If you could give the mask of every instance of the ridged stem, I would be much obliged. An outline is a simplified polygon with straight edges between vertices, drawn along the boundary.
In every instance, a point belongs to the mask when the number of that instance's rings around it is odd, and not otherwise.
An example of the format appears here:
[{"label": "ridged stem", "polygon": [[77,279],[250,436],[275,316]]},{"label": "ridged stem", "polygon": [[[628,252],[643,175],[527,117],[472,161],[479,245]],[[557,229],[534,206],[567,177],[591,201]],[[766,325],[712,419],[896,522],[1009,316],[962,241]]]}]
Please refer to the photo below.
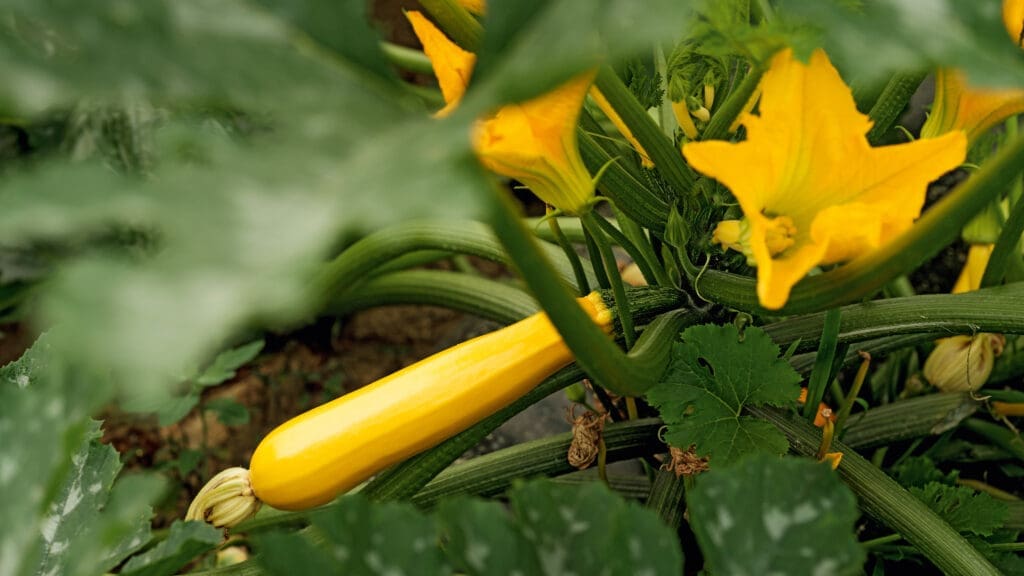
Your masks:
[{"label": "ridged stem", "polygon": [[[1011,333],[1024,333],[1024,284],[1017,283],[958,294],[921,295],[910,297],[888,299],[841,307],[842,328],[839,334],[839,343],[855,343],[887,336],[921,333],[970,334],[978,332]],[[782,347],[800,338],[799,352],[816,350],[824,325],[825,313],[804,315],[768,325],[763,328]]]},{"label": "ridged stem", "polygon": [[[324,265],[314,280],[314,294],[325,302],[338,292],[350,289],[367,278],[370,272],[399,256],[425,250],[437,250],[458,254],[467,254],[506,264],[511,263],[508,256],[489,228],[479,222],[467,221],[422,220],[405,222],[368,235],[344,250],[333,260]],[[571,265],[558,247],[548,244],[540,244],[538,250],[551,262],[562,282],[575,287],[575,276]]]},{"label": "ridged stem", "polygon": [[876,146],[883,138],[902,113],[910,99],[928,74],[919,72],[898,72],[892,76],[869,112],[869,116],[874,123],[868,134],[868,141]]},{"label": "ridged stem", "polygon": [[696,177],[683,159],[681,153],[666,136],[617,75],[610,67],[605,66],[600,69],[595,84],[636,138],[657,167],[660,174],[682,197],[689,197]]},{"label": "ridged stem", "polygon": [[850,447],[863,451],[897,442],[938,434],[954,428],[978,409],[982,405],[967,394],[933,394],[894,402],[850,415],[839,438]]},{"label": "ridged stem", "polygon": [[[908,492],[881,470],[860,456],[856,451],[840,442],[833,442],[832,449],[843,452],[843,457],[838,469],[839,475],[857,496],[861,510],[882,522],[901,535],[946,574],[957,576],[998,576],[1002,574],[981,553],[926,505]],[[822,433],[804,420],[793,418],[780,410],[748,407],[748,412],[773,424],[788,437],[791,451],[806,456],[815,456]]]},{"label": "ridged stem", "polygon": [[340,316],[372,307],[399,304],[416,304],[440,306],[469,313],[479,317],[506,324],[514,322],[537,311],[539,307],[535,300],[526,292],[507,283],[455,272],[436,270],[409,270],[395,272],[375,277],[335,299],[326,307],[330,313]]},{"label": "ridged stem", "polygon": [[685,509],[686,481],[685,477],[677,476],[672,470],[661,470],[656,473],[655,479],[646,502],[645,507],[658,513],[663,522],[674,529],[678,529],[682,525]]},{"label": "ridged stem", "polygon": [[604,167],[604,172],[597,183],[597,188],[605,196],[611,199],[620,209],[645,227],[659,232],[663,231],[669,210],[668,204],[649,187],[618,155],[618,150],[603,146],[600,140],[604,134],[594,120],[584,111],[581,115],[581,128],[578,133],[578,140],[581,156],[591,173],[596,173]]},{"label": "ridged stem", "polygon": [[[412,503],[422,506],[431,506],[443,497],[458,494],[469,494],[481,496],[492,496],[504,492],[516,478],[562,475],[576,470],[568,462],[566,455],[572,439],[571,432],[521,444],[478,457],[444,471],[428,484],[411,499]],[[607,450],[608,463],[634,458],[659,452],[665,449],[658,437],[658,431],[662,425],[658,419],[643,419],[632,421],[607,424],[602,434]]]}]

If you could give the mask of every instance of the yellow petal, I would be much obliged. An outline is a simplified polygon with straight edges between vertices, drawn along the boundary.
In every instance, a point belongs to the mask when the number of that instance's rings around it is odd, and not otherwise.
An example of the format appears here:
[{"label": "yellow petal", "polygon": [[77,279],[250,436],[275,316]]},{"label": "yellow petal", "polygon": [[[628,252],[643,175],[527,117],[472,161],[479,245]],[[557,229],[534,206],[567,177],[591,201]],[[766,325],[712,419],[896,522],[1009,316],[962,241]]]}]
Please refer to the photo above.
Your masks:
[{"label": "yellow petal", "polygon": [[576,132],[577,120],[586,94],[595,74],[588,71],[550,92],[527,102],[503,107],[492,117],[479,123],[474,133],[474,148],[481,162],[488,168],[498,173],[520,181],[547,203],[569,213],[577,213],[587,206],[594,193],[593,183],[579,153]]},{"label": "yellow petal", "polygon": [[654,164],[640,143],[635,137],[630,129],[622,120],[618,114],[598,88],[595,86],[590,88],[590,95],[598,106],[613,124],[619,132],[640,155],[643,168],[653,168]]},{"label": "yellow petal", "polygon": [[962,130],[966,133],[969,141],[973,142],[986,131],[1010,116],[1024,112],[1024,89],[976,89],[970,88],[963,73],[953,69],[941,69],[936,73],[935,96],[930,113],[921,130],[921,136],[925,138],[937,136],[951,131]]},{"label": "yellow petal", "polygon": [[1003,0],[1003,17],[1004,23],[1012,39],[1020,46],[1024,47],[1024,0]]},{"label": "yellow petal", "polygon": [[436,113],[440,117],[448,115],[459,103],[467,88],[476,60],[475,55],[464,50],[452,41],[419,11],[407,11],[406,15],[423,47],[425,53],[432,63],[446,106]]},{"label": "yellow petal", "polygon": [[979,289],[982,277],[986,268],[995,244],[972,244],[970,246],[966,262],[953,288],[952,293],[961,293]]},{"label": "yellow petal", "polygon": [[[773,310],[784,306],[792,286],[818,265],[845,261],[877,247],[907,229],[920,213],[928,183],[963,162],[967,141],[959,131],[939,138],[873,149],[865,138],[872,122],[857,110],[850,92],[822,50],[815,51],[806,65],[795,59],[790,49],[777,54],[762,79],[759,115],[745,114],[741,119],[748,132],[746,141],[735,143],[717,141],[684,144],[682,152],[693,168],[725,184],[736,198],[750,225],[749,247],[758,268],[758,294],[762,306]],[[787,222],[785,249],[778,243],[779,222]]]}]

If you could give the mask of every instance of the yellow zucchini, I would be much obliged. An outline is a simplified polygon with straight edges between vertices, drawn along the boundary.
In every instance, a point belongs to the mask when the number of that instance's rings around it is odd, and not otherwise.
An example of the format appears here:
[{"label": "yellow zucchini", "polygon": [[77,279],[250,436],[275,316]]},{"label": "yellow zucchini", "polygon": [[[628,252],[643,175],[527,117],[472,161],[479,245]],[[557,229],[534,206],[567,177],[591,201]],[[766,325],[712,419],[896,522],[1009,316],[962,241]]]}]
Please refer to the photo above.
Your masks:
[{"label": "yellow zucchini", "polygon": [[[544,378],[573,361],[571,353],[545,314],[538,313],[503,329],[476,338],[443,351],[358,390],[306,412],[282,424],[264,438],[250,460],[249,481],[256,498],[276,508],[290,510],[304,509],[323,504],[387,467],[434,446],[502,408],[539,384]],[[578,300],[594,321],[608,331],[612,317],[597,293]],[[196,518],[211,518],[211,509],[197,502]]]}]

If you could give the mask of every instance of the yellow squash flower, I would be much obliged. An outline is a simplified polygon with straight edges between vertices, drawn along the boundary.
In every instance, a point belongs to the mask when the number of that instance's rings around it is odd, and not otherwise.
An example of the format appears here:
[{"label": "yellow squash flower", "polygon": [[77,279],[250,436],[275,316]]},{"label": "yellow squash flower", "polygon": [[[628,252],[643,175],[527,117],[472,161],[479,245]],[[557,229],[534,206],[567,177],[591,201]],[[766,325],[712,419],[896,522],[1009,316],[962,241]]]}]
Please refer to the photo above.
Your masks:
[{"label": "yellow squash flower", "polygon": [[[515,179],[529,187],[543,201],[567,213],[574,214],[587,210],[594,193],[594,184],[583,162],[578,149],[576,127],[583,102],[595,74],[588,71],[549,92],[526,102],[504,106],[493,115],[478,122],[473,133],[473,147],[481,163],[494,172]],[[446,105],[437,115],[447,115],[458,103],[465,91],[475,62],[474,55],[462,50],[419,12],[409,11],[407,15],[435,70]]]},{"label": "yellow squash flower", "polygon": [[[969,86],[963,73],[954,69],[940,69],[936,74],[935,96],[929,116],[921,130],[921,137],[932,137],[956,130],[964,130],[971,143],[992,127],[1010,116],[1024,113],[1024,89],[974,89]],[[1019,46],[1024,46],[1024,36],[1021,31],[1024,26],[1024,0],[1003,0],[1003,21],[1010,36]]]},{"label": "yellow squash flower", "polygon": [[959,132],[909,143],[875,148],[865,138],[872,122],[857,110],[850,91],[823,51],[815,51],[806,65],[798,61],[788,49],[776,54],[762,80],[759,115],[745,114],[742,118],[748,138],[741,142],[708,141],[684,144],[682,152],[692,167],[729,187],[743,211],[744,220],[722,222],[714,238],[725,246],[743,250],[757,267],[757,293],[762,307],[779,310],[786,302],[792,286],[817,266],[846,261],[875,248],[909,228],[920,213],[928,183],[961,163],[966,155],[966,138]]}]

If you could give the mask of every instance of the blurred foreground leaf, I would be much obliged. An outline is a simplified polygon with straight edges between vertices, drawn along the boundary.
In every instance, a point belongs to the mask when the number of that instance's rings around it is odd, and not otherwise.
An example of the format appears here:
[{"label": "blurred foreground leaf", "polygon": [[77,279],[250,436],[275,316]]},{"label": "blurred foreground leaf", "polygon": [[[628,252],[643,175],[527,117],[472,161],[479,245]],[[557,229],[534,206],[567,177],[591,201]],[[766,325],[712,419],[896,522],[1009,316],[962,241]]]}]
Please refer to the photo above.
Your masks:
[{"label": "blurred foreground leaf", "polygon": [[215,548],[225,538],[220,530],[204,522],[184,522],[177,520],[171,526],[167,538],[151,549],[129,560],[120,572],[124,576],[162,576],[174,574],[197,556]]},{"label": "blurred foreground leaf", "polygon": [[966,71],[974,84],[979,86],[1024,87],[1024,55],[1004,27],[1001,16],[1001,2],[966,0],[874,0],[866,2],[851,2],[840,0],[781,0],[778,12],[789,19],[809,25],[820,32],[820,41],[840,68],[849,74],[852,81],[876,81],[898,71],[923,70],[938,66],[956,67]]},{"label": "blurred foreground leaf", "polygon": [[856,498],[827,465],[804,459],[771,457],[757,454],[727,468],[716,468],[698,478],[697,486],[688,498],[690,521],[711,570],[718,574],[819,574],[837,575],[861,573],[865,552],[855,538],[854,524],[858,516]]},{"label": "blurred foreground leaf", "polygon": [[655,513],[626,502],[598,482],[577,486],[564,486],[545,481],[533,481],[511,489],[509,496],[511,511],[497,502],[460,497],[441,503],[435,517],[427,516],[407,504],[372,503],[357,494],[347,496],[337,504],[311,515],[316,535],[324,537],[321,547],[296,534],[272,534],[260,538],[260,559],[272,574],[308,574],[332,572],[360,574],[450,574],[453,568],[471,576],[595,574],[671,576],[682,572],[682,555],[674,531],[662,524]]},{"label": "blurred foreground leaf", "polygon": [[149,540],[149,505],[162,487],[156,478],[130,477],[113,484],[122,464],[112,447],[99,443],[99,424],[87,416],[96,407],[91,397],[93,391],[101,394],[102,382],[79,379],[53,356],[48,337],[44,336],[19,360],[0,368],[0,434],[6,439],[0,459],[0,492],[4,501],[0,509],[0,538],[6,575],[46,574],[91,575],[108,571]]}]

